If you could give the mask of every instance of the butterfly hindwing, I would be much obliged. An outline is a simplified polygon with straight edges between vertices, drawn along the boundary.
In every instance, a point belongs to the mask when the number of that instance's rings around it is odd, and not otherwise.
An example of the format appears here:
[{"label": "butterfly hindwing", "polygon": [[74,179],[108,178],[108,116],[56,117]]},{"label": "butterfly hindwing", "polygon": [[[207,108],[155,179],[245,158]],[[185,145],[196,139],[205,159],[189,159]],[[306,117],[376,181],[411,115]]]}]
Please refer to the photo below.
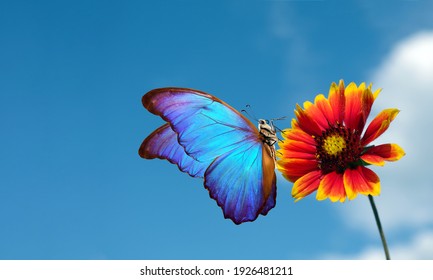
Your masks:
[{"label": "butterfly hindwing", "polygon": [[263,145],[262,154],[262,163],[263,177],[264,195],[267,199],[263,208],[261,211],[261,215],[265,215],[276,205],[276,181],[275,166],[275,162],[273,154],[271,151],[271,147],[267,146],[268,145]]},{"label": "butterfly hindwing", "polygon": [[178,143],[177,134],[173,131],[168,123],[166,123],[155,131],[144,140],[139,149],[139,155],[144,158],[149,159],[157,158],[169,160],[172,164],[177,164],[179,168],[182,172],[186,172],[193,177],[204,177],[204,173],[211,162],[203,163],[198,161],[186,154],[184,148]]},{"label": "butterfly hindwing", "polygon": [[219,157],[210,165],[205,174],[205,185],[208,189],[211,197],[215,199],[220,207],[222,207],[225,217],[230,219],[237,224],[248,221],[255,220],[260,213],[265,215],[270,208],[267,211],[263,211],[267,201],[274,206],[275,200],[272,201],[271,194],[275,194],[275,181],[266,184],[264,176],[263,168],[274,173],[274,167],[273,160],[270,165],[264,166],[262,161],[263,149],[263,145],[255,145],[251,143],[250,145],[245,145],[240,149],[232,153],[227,153]]}]

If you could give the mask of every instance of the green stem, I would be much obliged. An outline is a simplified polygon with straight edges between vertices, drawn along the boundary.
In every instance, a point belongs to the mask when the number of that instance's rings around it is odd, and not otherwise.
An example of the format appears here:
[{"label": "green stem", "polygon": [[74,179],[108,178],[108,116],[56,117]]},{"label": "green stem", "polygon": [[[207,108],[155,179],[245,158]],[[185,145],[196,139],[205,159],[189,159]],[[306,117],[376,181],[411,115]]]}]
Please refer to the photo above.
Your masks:
[{"label": "green stem", "polygon": [[386,260],[390,260],[390,256],[384,233],[383,228],[382,228],[378,212],[376,207],[372,196],[370,195],[368,195],[369,200],[374,214],[377,226],[379,231],[383,246],[385,252]]}]

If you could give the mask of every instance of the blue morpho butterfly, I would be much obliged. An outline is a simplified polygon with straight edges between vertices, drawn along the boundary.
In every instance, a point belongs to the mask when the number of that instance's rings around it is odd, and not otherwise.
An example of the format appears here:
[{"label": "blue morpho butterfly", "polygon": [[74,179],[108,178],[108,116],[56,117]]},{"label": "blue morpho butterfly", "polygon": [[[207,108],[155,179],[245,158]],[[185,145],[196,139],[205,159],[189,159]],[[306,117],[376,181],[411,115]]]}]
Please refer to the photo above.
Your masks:
[{"label": "blue morpho butterfly", "polygon": [[139,149],[139,154],[142,158],[151,159],[156,158],[165,159],[178,166],[180,170],[194,177],[204,178],[204,186],[209,192],[211,198],[215,199],[218,205],[222,208],[225,218],[229,218],[236,224],[255,220],[259,214],[266,215],[276,204],[275,150],[273,145],[278,141],[273,124],[263,120],[259,120],[258,129],[244,116],[225,102],[209,94],[197,90],[182,88],[161,88],[152,90],[143,96],[142,101],[144,107],[152,113],[163,118],[167,123],[158,128],[144,140]]}]

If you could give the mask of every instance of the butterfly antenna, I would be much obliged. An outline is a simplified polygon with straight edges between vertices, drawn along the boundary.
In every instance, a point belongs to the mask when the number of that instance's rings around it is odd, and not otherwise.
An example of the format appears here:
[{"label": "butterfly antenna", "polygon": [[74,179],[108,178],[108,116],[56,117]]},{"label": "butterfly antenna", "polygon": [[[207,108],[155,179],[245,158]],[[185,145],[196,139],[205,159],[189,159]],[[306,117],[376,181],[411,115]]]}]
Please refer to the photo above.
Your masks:
[{"label": "butterfly antenna", "polygon": [[[258,120],[255,116],[251,109],[251,107],[248,103],[245,107],[247,108],[245,109],[243,109],[240,111],[248,115],[249,118],[252,119],[257,122]],[[252,112],[249,112],[250,111]]]},{"label": "butterfly antenna", "polygon": [[287,118],[287,116],[282,116],[282,117],[271,119],[271,121],[275,121],[288,119]]},{"label": "butterfly antenna", "polygon": [[[270,122],[273,127],[282,134],[285,134],[285,132],[277,126],[274,123],[274,121],[284,120],[287,119],[287,116],[282,116],[282,117],[270,119]],[[283,142],[284,140],[279,138],[277,139],[280,139],[278,140]]]}]

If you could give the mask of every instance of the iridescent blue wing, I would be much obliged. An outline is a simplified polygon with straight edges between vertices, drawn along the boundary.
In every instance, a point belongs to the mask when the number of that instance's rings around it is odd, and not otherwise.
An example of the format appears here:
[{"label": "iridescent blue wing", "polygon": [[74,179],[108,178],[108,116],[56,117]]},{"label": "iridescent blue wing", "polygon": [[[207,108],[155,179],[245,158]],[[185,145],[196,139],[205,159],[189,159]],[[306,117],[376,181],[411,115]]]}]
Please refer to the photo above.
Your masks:
[{"label": "iridescent blue wing", "polygon": [[[231,219],[237,224],[248,221],[255,220],[259,213],[265,215],[275,204],[275,186],[276,180],[274,170],[272,170],[272,175],[269,168],[273,165],[273,160],[267,152],[263,151],[263,146],[254,144],[252,141],[237,151],[227,153],[216,158],[206,171],[205,176],[205,185],[208,189],[211,197],[215,199],[219,205],[223,210],[225,217]],[[269,160],[269,166],[265,166],[264,162]],[[263,188],[264,185],[271,186],[271,188]],[[269,176],[266,176],[265,172],[269,172]],[[265,167],[269,169],[264,172]]]},{"label": "iridescent blue wing", "polygon": [[276,186],[275,181],[274,162],[268,145],[264,144],[264,140],[254,125],[241,114],[224,102],[213,96],[206,93],[190,89],[176,88],[163,88],[150,91],[142,98],[143,106],[152,113],[160,116],[168,123],[171,130],[166,125],[153,132],[141,145],[139,153],[143,158],[164,158],[178,165],[181,170],[197,177],[204,174],[205,180],[204,186],[208,189],[211,196],[223,210],[225,217],[232,219],[236,224],[255,220],[259,214],[265,215],[275,204]]},{"label": "iridescent blue wing", "polygon": [[183,147],[178,143],[177,134],[173,131],[168,123],[166,123],[155,131],[144,140],[139,149],[139,153],[143,158],[150,159],[157,158],[169,160],[172,164],[177,164],[179,168],[182,172],[186,172],[193,177],[204,177],[204,173],[211,162],[202,163],[187,155]]}]

